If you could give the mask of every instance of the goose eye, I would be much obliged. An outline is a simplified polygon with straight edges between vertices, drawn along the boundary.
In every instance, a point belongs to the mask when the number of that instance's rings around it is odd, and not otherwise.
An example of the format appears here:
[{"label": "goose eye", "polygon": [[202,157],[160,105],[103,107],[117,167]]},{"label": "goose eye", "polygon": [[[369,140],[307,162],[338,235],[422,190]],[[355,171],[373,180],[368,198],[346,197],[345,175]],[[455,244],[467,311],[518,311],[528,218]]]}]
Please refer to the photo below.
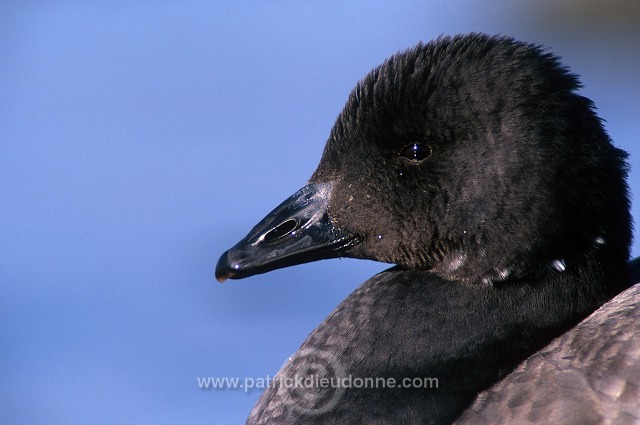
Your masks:
[{"label": "goose eye", "polygon": [[403,157],[415,163],[419,163],[427,158],[431,155],[432,151],[431,147],[422,144],[414,143],[405,146],[401,149],[400,154]]}]

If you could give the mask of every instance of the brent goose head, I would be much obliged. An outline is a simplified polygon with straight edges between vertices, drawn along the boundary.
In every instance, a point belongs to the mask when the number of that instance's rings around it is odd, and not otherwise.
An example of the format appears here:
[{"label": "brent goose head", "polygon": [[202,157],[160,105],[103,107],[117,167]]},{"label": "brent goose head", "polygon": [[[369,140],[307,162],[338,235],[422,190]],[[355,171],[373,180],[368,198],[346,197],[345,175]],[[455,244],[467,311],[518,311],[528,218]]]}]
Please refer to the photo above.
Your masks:
[{"label": "brent goose head", "polygon": [[557,58],[538,47],[508,38],[475,34],[435,40],[392,56],[356,85],[332,129],[319,165],[307,185],[271,212],[243,240],[221,256],[216,268],[216,279],[240,278],[286,266],[333,257],[365,258],[395,264],[403,268],[429,271],[449,281],[485,285],[505,282],[552,269],[559,273],[595,257],[618,282],[628,256],[630,233],[624,152],[612,146],[590,101],[575,92],[579,87],[578,78],[561,65]]}]

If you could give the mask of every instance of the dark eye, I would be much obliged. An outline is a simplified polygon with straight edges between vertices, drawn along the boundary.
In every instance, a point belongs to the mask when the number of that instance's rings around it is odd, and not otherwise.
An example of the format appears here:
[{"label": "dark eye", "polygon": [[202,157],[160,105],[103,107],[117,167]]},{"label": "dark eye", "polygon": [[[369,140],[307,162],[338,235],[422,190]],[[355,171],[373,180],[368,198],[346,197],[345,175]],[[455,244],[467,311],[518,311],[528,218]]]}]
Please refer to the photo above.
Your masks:
[{"label": "dark eye", "polygon": [[413,143],[405,146],[401,149],[400,154],[403,157],[415,163],[419,163],[427,158],[431,155],[432,151],[431,147],[426,145],[417,143]]}]

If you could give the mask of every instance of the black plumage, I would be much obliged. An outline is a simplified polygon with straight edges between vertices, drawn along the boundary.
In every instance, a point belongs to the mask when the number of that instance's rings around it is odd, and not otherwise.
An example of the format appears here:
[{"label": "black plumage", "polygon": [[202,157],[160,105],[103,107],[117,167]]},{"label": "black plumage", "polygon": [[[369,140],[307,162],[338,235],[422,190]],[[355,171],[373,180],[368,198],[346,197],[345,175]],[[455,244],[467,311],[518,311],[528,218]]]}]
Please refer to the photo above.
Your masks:
[{"label": "black plumage", "polygon": [[[583,321],[519,365],[516,370],[490,389],[478,395],[473,405],[455,422],[459,425],[510,424],[530,425],[544,423],[572,425],[595,424],[640,424],[640,339],[637,335],[640,324],[640,284],[636,284],[611,300]],[[636,272],[640,268],[636,259]]]},{"label": "black plumage", "polygon": [[[475,34],[437,39],[392,56],[357,84],[332,130],[319,165],[306,186],[279,206],[219,260],[216,270],[217,279],[239,278],[299,263],[334,257],[368,258],[397,265],[373,277],[343,301],[309,337],[276,377],[282,384],[266,390],[247,421],[251,424],[400,423],[451,423],[473,402],[475,397],[512,371],[516,366],[628,286],[628,258],[631,231],[627,191],[625,153],[612,145],[590,101],[577,93],[578,79],[542,48],[507,38]],[[284,379],[306,377],[381,378],[400,383],[407,379],[424,378],[438,388],[365,388],[310,385],[291,388]]]}]

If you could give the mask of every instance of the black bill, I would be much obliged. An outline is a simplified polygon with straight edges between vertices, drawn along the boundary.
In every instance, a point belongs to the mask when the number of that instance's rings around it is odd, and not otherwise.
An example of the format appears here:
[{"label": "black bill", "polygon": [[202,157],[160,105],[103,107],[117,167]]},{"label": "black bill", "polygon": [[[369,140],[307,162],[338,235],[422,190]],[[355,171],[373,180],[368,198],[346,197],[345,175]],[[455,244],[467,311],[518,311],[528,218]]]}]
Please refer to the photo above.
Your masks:
[{"label": "black bill", "polygon": [[215,276],[218,281],[223,282],[228,278],[238,279],[284,267],[318,260],[343,256],[346,250],[358,242],[357,238],[336,228],[327,212],[332,185],[331,181],[322,183],[310,183],[291,196],[271,212],[251,230],[247,236],[222,255],[216,265]]}]

